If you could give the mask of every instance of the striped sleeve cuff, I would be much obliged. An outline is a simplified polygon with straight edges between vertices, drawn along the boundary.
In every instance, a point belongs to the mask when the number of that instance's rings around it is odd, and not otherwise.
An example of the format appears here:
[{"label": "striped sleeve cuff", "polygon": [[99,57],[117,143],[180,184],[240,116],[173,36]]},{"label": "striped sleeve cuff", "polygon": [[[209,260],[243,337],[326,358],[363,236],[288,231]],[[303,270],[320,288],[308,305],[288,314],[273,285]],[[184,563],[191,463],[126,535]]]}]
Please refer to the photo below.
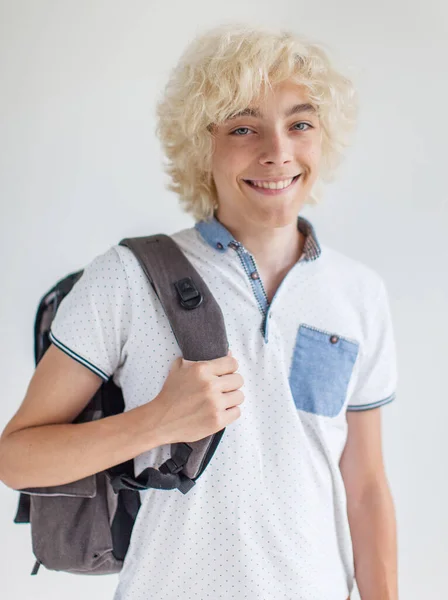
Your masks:
[{"label": "striped sleeve cuff", "polygon": [[49,335],[50,341],[60,349],[72,358],[78,361],[79,363],[88,368],[94,373],[99,376],[105,381],[109,380],[111,376],[106,373],[84,358],[74,352],[54,336],[50,329]]},{"label": "striped sleeve cuff", "polygon": [[379,407],[389,403],[393,401],[397,397],[395,392],[389,396],[381,400],[371,403],[356,405],[347,405],[347,411],[360,411],[367,410]]}]

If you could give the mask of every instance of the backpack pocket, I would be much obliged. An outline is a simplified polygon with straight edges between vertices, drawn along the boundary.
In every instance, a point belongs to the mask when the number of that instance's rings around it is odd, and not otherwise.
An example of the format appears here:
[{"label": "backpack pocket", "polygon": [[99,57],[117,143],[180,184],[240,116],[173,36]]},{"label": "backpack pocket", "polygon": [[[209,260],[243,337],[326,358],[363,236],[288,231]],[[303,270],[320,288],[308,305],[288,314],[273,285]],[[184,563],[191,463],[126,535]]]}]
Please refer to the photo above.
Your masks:
[{"label": "backpack pocket", "polygon": [[101,574],[116,573],[121,570],[123,562],[115,557],[111,530],[110,504],[107,491],[108,477],[104,471],[79,481],[51,488],[27,488],[33,491],[30,496],[30,517],[33,553],[40,563],[49,570],[65,571],[76,574]]},{"label": "backpack pocket", "polygon": [[325,331],[308,325],[300,324],[294,348],[289,380],[291,390],[296,407],[300,410],[318,415],[332,417],[338,415],[345,401],[348,386],[359,349],[359,343],[341,336],[336,333]]}]

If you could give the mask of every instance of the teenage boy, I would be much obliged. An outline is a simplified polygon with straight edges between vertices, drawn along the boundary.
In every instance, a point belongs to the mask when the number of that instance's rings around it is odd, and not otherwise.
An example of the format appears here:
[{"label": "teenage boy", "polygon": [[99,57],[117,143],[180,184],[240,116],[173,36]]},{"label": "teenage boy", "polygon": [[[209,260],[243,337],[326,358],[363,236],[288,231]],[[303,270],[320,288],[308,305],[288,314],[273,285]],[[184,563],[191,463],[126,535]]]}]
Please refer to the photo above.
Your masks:
[{"label": "teenage boy", "polygon": [[[393,401],[397,381],[394,339],[385,282],[373,269],[320,243],[311,222],[299,214],[305,204],[318,201],[318,180],[331,180],[355,120],[354,90],[349,80],[336,71],[321,48],[291,33],[227,26],[207,32],[190,45],[172,73],[158,110],[158,134],[169,161],[170,189],[176,191],[196,224],[172,235],[208,285],[222,308],[232,354],[212,361],[196,363],[183,360],[162,307],[130,249],[116,245],[94,259],[59,308],[51,329],[51,345],[35,372],[22,405],[5,430],[0,444],[2,480],[13,488],[65,484],[135,457],[136,475],[146,467],[160,465],[169,457],[170,443],[199,440],[226,427],[226,433],[205,472],[188,494],[153,489],[141,494],[142,502],[114,600],[346,600],[356,579],[363,600],[397,599],[395,516],[382,458],[379,407]],[[123,390],[127,412],[89,424],[70,424],[105,379],[112,377]]]}]

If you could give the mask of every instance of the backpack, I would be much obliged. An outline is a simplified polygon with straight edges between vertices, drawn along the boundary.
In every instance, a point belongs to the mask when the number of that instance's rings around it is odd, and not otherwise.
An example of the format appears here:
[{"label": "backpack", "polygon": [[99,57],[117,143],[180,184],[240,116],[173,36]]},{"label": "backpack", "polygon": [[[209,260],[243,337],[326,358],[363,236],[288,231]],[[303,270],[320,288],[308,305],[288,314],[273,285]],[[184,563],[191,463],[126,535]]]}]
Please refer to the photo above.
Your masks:
[{"label": "backpack", "polygon": [[[195,442],[171,444],[171,457],[158,468],[146,468],[136,478],[134,470],[134,461],[130,460],[80,480],[57,486],[19,489],[20,495],[14,523],[30,523],[33,553],[36,559],[31,575],[36,575],[41,564],[48,569],[79,574],[99,575],[116,573],[121,570],[128,549],[135,520],[140,507],[140,492],[150,488],[179,491],[185,495],[192,488],[209,463],[224,433],[225,429]],[[228,344],[222,312],[207,286],[173,239],[163,233],[152,236],[122,239],[119,244],[132,250],[149,280],[167,316],[184,358],[188,360],[210,360],[228,355]],[[41,299],[36,316],[34,330],[34,349],[36,366],[50,345],[49,333],[51,324],[60,303],[82,275],[82,270],[63,278]],[[111,379],[103,383],[81,413],[74,419],[73,423],[87,422],[123,412],[125,407],[122,391]]]}]

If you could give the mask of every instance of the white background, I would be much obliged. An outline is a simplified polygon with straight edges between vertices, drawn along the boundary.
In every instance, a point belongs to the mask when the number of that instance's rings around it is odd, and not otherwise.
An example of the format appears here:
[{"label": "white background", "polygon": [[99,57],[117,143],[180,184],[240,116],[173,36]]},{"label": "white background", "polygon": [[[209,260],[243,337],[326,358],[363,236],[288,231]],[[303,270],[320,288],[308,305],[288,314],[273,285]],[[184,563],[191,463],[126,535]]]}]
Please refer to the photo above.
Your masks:
[{"label": "white background", "polygon": [[[4,0],[0,2],[0,148],[1,204],[0,239],[1,263],[0,330],[2,344],[0,429],[4,427],[22,401],[33,372],[33,324],[39,300],[60,278],[84,265],[124,237],[174,231],[194,223],[179,207],[175,195],[165,190],[166,177],[161,170],[161,153],[154,132],[154,105],[171,69],[194,33],[228,20],[288,27],[326,44],[336,63],[349,70],[362,96],[358,133],[337,181],[327,187],[322,205],[302,211],[314,224],[321,241],[375,268],[387,282],[398,349],[399,384],[397,401],[382,409],[385,463],[397,510],[401,600],[444,600],[448,587],[446,444],[448,348],[448,209],[446,183],[448,14],[441,1],[322,1],[198,0],[145,1],[67,0]],[[13,524],[19,494],[0,483],[0,596],[6,600],[111,599],[118,576],[96,577],[76,576],[41,570],[36,578],[29,575],[34,562],[28,526]]]}]

